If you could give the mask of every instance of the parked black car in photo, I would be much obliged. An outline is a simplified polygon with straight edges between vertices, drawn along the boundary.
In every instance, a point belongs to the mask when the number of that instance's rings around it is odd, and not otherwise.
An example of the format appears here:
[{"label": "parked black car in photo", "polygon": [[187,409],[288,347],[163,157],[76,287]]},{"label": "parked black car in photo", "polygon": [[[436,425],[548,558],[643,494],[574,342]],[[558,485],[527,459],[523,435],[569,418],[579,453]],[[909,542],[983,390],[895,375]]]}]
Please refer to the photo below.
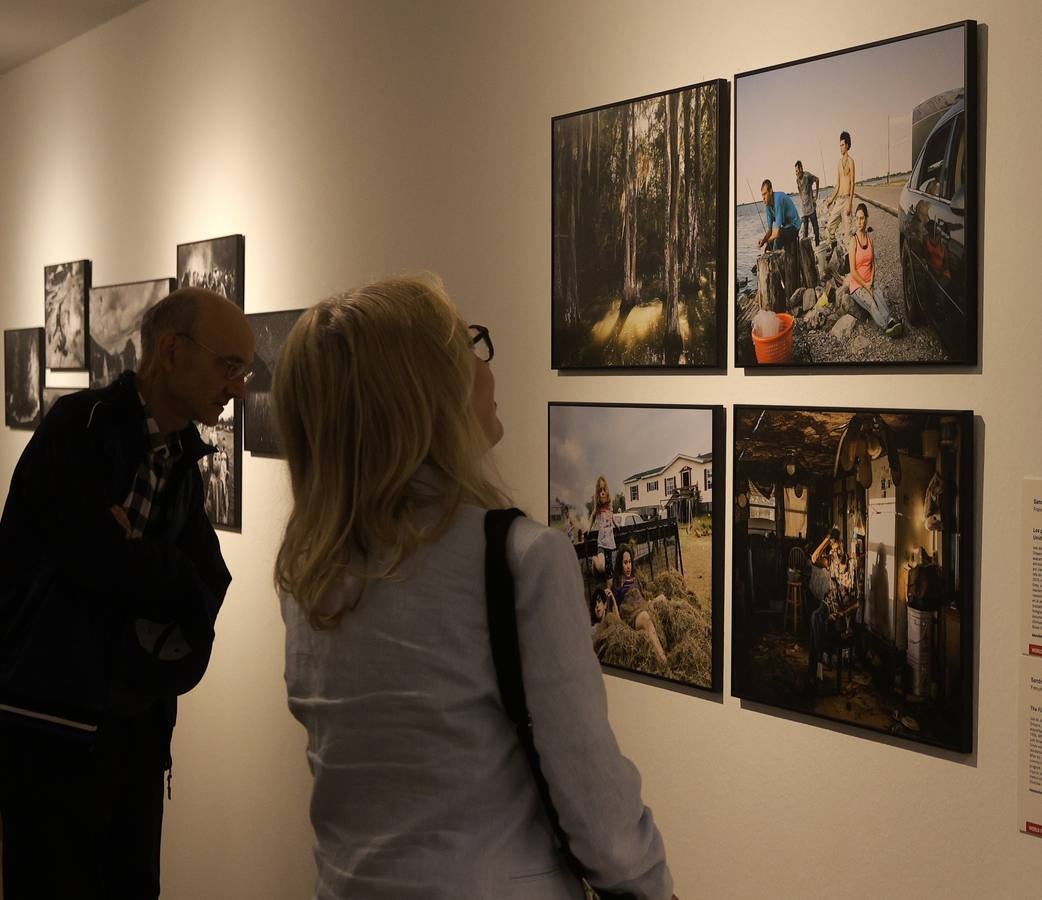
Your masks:
[{"label": "parked black car in photo", "polygon": [[961,90],[938,95],[917,106],[913,112],[913,169],[901,193],[898,212],[903,288],[909,322],[913,325],[932,325],[946,351],[955,362],[971,362],[976,358],[975,333],[975,287],[967,282],[967,137],[965,93]]}]

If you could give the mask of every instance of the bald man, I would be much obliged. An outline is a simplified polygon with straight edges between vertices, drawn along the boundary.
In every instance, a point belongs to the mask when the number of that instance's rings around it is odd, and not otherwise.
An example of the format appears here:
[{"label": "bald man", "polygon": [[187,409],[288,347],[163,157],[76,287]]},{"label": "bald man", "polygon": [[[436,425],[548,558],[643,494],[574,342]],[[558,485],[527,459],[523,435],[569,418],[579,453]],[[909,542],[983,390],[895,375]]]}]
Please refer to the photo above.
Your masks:
[{"label": "bald man", "polygon": [[198,460],[215,450],[202,441],[193,423],[215,424],[225,404],[244,395],[254,357],[254,337],[241,310],[215,292],[189,287],[173,292],[146,313],[141,329],[142,360],[138,373],[125,372],[106,388],[78,392],[58,400],[30,441],[16,466],[0,525],[0,816],[3,822],[3,880],[5,895],[14,898],[158,898],[164,773],[171,770],[170,743],[178,697],[200,681],[210,658],[216,617],[230,581],[215,532],[205,516]]}]

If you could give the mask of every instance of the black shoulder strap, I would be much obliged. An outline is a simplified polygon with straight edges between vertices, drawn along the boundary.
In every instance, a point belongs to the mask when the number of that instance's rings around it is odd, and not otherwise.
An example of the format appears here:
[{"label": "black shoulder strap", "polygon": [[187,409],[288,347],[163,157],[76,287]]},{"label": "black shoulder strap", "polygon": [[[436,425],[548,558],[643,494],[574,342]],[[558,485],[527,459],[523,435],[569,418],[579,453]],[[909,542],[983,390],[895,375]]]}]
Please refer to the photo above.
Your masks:
[{"label": "black shoulder strap", "polygon": [[[560,853],[570,869],[586,884],[586,870],[571,851],[567,836],[562,828],[540,765],[524,691],[517,626],[515,584],[506,556],[507,535],[514,520],[524,514],[516,508],[487,511],[485,518],[486,552],[485,561],[486,604],[492,653],[501,697],[508,716],[514,722],[520,743],[525,752],[538,790],[558,843]],[[608,893],[601,891],[596,894],[605,900],[625,900],[633,895]]]},{"label": "black shoulder strap", "polygon": [[486,548],[485,573],[487,611],[492,653],[502,700],[507,714],[515,725],[519,739],[528,759],[533,776],[562,852],[570,867],[582,877],[581,866],[569,850],[567,838],[562,829],[550,796],[548,785],[542,772],[534,743],[524,690],[517,627],[515,585],[506,557],[506,542],[509,529],[515,518],[524,514],[513,508],[505,510],[489,510],[485,518]]},{"label": "black shoulder strap", "polygon": [[521,673],[521,663],[517,629],[514,582],[506,557],[507,534],[514,520],[523,514],[518,508],[488,510],[485,517],[486,550],[485,563],[486,604],[492,652],[501,698],[508,716],[519,727],[528,728],[528,714]]}]

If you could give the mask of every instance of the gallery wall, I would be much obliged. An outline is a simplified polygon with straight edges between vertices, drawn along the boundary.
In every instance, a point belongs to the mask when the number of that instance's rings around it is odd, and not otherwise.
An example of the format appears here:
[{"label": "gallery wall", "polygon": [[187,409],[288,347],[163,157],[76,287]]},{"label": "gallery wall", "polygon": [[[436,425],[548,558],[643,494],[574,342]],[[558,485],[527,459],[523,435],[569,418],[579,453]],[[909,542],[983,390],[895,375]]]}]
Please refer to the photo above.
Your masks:
[{"label": "gallery wall", "polygon": [[[977,412],[979,539],[976,750],[968,755],[933,750],[747,704],[730,697],[727,652],[722,696],[689,695],[607,675],[611,719],[622,747],[644,773],[644,794],[662,828],[680,896],[1028,896],[1042,877],[1042,844],[1016,828],[1020,560],[1015,530],[1021,476],[1042,474],[1037,365],[1042,318],[1033,263],[1042,187],[1033,173],[1042,136],[1042,102],[1032,86],[1042,45],[1042,6],[1020,2],[881,2],[837,16],[836,3],[812,0],[793,8],[751,2],[549,3],[154,0],[0,78],[0,323],[4,329],[43,325],[43,266],[89,257],[96,285],[173,275],[176,243],[231,233],[246,234],[246,312],[299,308],[328,293],[386,273],[431,269],[440,273],[469,318],[489,326],[497,345],[494,367],[506,437],[496,456],[516,500],[538,518],[546,517],[546,403],[550,400],[969,408]],[[982,362],[975,371],[797,374],[558,375],[550,365],[550,116],[952,22],[973,17],[982,23]],[[232,576],[209,675],[182,703],[174,742],[173,801],[167,804],[163,854],[164,897],[267,900],[308,896],[313,874],[304,733],[287,713],[282,675],[282,627],[269,576],[288,499],[281,463],[245,455],[242,534],[220,533]],[[0,498],[29,435],[4,428],[0,430]],[[64,372],[49,384],[85,384]]]}]

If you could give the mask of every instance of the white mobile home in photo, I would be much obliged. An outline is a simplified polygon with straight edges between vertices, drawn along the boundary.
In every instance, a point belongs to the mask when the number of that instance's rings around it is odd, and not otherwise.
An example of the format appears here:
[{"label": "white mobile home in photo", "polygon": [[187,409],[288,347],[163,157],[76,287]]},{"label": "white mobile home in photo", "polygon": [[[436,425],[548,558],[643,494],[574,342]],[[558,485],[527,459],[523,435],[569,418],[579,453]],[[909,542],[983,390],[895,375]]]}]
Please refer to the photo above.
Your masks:
[{"label": "white mobile home in photo", "polygon": [[695,515],[708,512],[712,509],[712,452],[708,451],[697,455],[677,454],[667,465],[643,471],[630,476],[624,480],[624,493],[627,509],[641,511],[645,518],[664,518],[671,517],[683,522],[689,521]]}]

